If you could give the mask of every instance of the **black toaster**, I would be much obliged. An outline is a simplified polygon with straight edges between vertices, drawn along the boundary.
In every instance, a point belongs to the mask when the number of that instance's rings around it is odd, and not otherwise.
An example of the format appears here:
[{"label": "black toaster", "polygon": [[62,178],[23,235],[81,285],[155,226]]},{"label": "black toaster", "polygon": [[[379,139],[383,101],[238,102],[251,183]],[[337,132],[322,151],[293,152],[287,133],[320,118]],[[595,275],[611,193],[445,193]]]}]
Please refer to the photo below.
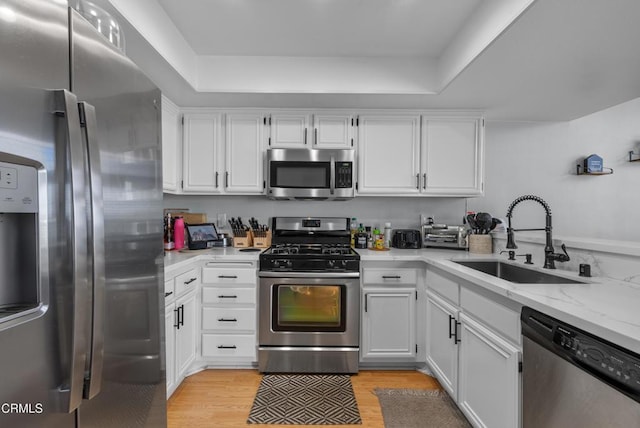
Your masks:
[{"label": "black toaster", "polygon": [[418,249],[422,247],[421,233],[419,230],[407,229],[395,229],[392,239],[392,247],[402,249]]}]

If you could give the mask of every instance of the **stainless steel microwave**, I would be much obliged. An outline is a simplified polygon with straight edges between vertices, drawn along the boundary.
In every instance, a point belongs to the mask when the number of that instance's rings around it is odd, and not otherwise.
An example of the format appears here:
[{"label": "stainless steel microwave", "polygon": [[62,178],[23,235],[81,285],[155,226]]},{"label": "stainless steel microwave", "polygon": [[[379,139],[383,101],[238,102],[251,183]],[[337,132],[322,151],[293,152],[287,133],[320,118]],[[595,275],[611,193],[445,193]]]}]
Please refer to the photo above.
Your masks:
[{"label": "stainless steel microwave", "polygon": [[352,199],[355,195],[354,162],[355,157],[354,150],[341,149],[270,149],[267,152],[266,179],[266,194],[270,199],[283,200],[298,199],[341,200]]}]

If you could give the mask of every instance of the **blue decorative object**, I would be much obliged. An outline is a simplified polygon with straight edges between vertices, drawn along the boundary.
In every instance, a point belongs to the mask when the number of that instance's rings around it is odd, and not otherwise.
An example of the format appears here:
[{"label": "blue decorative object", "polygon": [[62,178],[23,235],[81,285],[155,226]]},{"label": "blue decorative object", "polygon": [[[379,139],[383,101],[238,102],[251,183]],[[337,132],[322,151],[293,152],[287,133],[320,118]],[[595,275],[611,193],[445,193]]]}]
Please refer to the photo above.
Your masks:
[{"label": "blue decorative object", "polygon": [[591,173],[603,173],[603,158],[595,154],[591,154],[591,155],[585,158],[583,166],[584,172],[588,174]]}]

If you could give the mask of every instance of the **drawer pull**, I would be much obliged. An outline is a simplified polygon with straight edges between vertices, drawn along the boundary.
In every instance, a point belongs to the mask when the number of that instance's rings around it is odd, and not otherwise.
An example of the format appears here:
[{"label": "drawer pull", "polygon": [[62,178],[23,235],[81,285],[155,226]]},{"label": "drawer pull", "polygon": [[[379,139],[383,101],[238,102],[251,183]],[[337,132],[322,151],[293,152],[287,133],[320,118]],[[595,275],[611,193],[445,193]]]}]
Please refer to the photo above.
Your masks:
[{"label": "drawer pull", "polygon": [[238,348],[234,345],[228,346],[224,345],[220,345],[216,347],[219,349],[236,349]]},{"label": "drawer pull", "polygon": [[237,276],[235,275],[219,275],[218,278],[225,279],[237,279]]},{"label": "drawer pull", "polygon": [[173,292],[165,292],[165,297],[167,297],[173,294]]},{"label": "drawer pull", "polygon": [[218,321],[221,322],[237,322],[237,319],[235,318],[225,319],[227,318],[219,318]]},{"label": "drawer pull", "polygon": [[401,276],[399,275],[383,275],[382,278],[385,279],[401,279]]},{"label": "drawer pull", "polygon": [[449,339],[453,338],[454,334],[452,328],[452,321],[456,320],[455,319],[453,316],[449,315]]},{"label": "drawer pull", "polygon": [[195,281],[196,281],[197,278],[193,278],[189,279],[190,280],[184,282],[185,285],[188,285]]},{"label": "drawer pull", "polygon": [[218,298],[222,299],[227,298],[234,298],[234,299],[238,297],[237,295],[218,295]]}]

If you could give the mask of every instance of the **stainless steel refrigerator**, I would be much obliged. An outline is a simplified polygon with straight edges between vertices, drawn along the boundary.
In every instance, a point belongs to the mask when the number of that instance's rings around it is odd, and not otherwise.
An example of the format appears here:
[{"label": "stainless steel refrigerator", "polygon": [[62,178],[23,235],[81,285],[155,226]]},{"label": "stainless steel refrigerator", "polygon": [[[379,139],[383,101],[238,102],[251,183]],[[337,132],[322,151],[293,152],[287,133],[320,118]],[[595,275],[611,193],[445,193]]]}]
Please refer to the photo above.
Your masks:
[{"label": "stainless steel refrigerator", "polygon": [[160,123],[160,92],[116,45],[126,36],[120,33],[118,23],[91,3],[70,1],[82,14],[67,5],[67,0],[0,0],[0,427],[95,427],[164,426],[166,422],[166,397],[164,363],[162,208]]}]

